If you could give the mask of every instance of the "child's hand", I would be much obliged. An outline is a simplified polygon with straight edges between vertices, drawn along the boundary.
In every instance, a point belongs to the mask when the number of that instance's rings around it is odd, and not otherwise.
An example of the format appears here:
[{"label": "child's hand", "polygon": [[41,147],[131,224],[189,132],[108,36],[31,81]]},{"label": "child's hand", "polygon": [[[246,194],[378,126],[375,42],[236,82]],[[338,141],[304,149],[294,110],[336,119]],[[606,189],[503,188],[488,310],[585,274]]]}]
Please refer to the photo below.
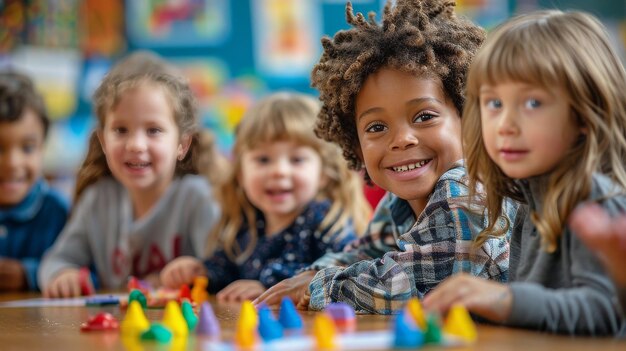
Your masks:
[{"label": "child's hand", "polygon": [[264,303],[270,306],[279,304],[284,296],[288,296],[296,303],[298,308],[304,308],[308,307],[308,300],[310,297],[307,293],[310,284],[317,271],[305,271],[291,278],[283,280],[266,291],[253,301],[254,305],[257,306],[262,303]]},{"label": "child's hand", "polygon": [[227,286],[223,289],[216,295],[218,302],[238,302],[246,300],[250,300],[255,298],[261,295],[266,289],[259,281],[255,280],[242,280],[244,279],[235,281]]},{"label": "child's hand", "polygon": [[[81,294],[80,276],[79,269],[71,268],[62,271],[45,287],[43,293],[44,297],[54,298],[75,297],[80,296]],[[93,284],[90,277],[87,277],[88,281],[87,284],[93,287]]]},{"label": "child's hand", "polygon": [[197,258],[190,256],[182,256],[173,260],[164,267],[160,274],[160,281],[163,286],[169,288],[177,289],[186,284],[191,284],[196,276],[206,275],[206,271],[202,262]]},{"label": "child's hand", "polygon": [[424,308],[429,311],[433,311],[443,313],[448,311],[453,305],[458,304],[464,305],[471,312],[495,322],[503,322],[509,317],[512,306],[512,293],[507,285],[487,280],[466,274],[458,274],[446,280],[432,291],[426,295],[423,301]]},{"label": "child's hand", "polygon": [[24,267],[19,260],[4,258],[0,258],[0,291],[15,291],[24,290],[27,285]]},{"label": "child's hand", "polygon": [[591,250],[597,254],[619,287],[626,287],[626,270],[623,269],[626,264],[626,215],[612,219],[601,207],[595,204],[591,204],[578,208],[571,214],[569,222],[572,229]]}]

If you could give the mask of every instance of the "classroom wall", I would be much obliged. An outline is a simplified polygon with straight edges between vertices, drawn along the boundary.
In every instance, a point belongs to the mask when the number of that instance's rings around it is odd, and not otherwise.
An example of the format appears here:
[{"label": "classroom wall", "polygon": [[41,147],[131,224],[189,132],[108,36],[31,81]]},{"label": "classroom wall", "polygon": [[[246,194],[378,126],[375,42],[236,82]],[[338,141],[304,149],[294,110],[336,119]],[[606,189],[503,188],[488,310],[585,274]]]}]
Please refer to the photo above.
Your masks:
[{"label": "classroom wall", "polygon": [[[0,3],[0,68],[14,68],[30,74],[45,97],[48,108],[54,120],[46,147],[45,171],[55,184],[70,194],[74,173],[85,152],[87,138],[94,125],[89,98],[102,77],[116,60],[129,52],[140,49],[154,50],[183,69],[198,97],[204,126],[215,131],[221,151],[227,154],[232,143],[232,130],[248,106],[262,95],[281,89],[315,93],[309,86],[308,74],[321,53],[320,38],[345,28],[345,0],[33,0],[27,1],[5,0]],[[626,37],[626,1],[596,0],[592,2],[579,0],[457,0],[458,12],[489,29],[514,14],[544,7],[575,8],[586,10],[600,16],[609,29],[624,58]],[[380,13],[385,0],[353,0],[356,11]]]}]

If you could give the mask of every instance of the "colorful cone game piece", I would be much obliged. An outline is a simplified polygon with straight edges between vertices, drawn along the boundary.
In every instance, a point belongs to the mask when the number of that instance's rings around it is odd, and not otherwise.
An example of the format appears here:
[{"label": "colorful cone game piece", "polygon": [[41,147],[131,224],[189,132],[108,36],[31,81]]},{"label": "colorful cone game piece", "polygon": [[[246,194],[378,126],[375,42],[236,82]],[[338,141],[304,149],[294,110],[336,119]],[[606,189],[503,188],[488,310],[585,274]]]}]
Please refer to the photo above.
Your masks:
[{"label": "colorful cone game piece", "polygon": [[178,296],[178,300],[181,302],[185,300],[191,301],[191,298],[190,289],[188,285],[185,284],[180,287]]},{"label": "colorful cone game piece", "polygon": [[104,331],[119,330],[119,323],[115,317],[109,313],[103,312],[89,318],[87,322],[83,323],[81,326],[81,331],[85,332],[90,331]]},{"label": "colorful cone game piece", "polygon": [[139,335],[150,327],[150,323],[147,319],[139,302],[135,300],[130,302],[128,309],[124,318],[120,325],[121,334],[135,337]]},{"label": "colorful cone game piece", "polygon": [[394,341],[393,348],[416,348],[422,346],[424,343],[424,335],[416,324],[408,308],[405,308],[402,313],[396,316],[394,328]]},{"label": "colorful cone game piece", "polygon": [[279,322],[277,321],[272,312],[267,305],[262,305],[258,310],[259,321],[259,325],[258,329],[259,333],[264,341],[268,341],[272,340],[277,339],[283,336],[283,329]]},{"label": "colorful cone game piece", "polygon": [[197,334],[206,336],[214,338],[219,338],[220,332],[220,328],[219,323],[209,303],[207,302],[203,302],[200,308],[199,317],[199,321],[197,325]]},{"label": "colorful cone game piece", "polygon": [[256,311],[251,301],[247,300],[242,303],[239,318],[236,325],[235,344],[242,348],[251,348],[255,345],[257,338],[258,316]]},{"label": "colorful cone game piece", "polygon": [[295,331],[301,331],[303,327],[303,323],[301,318],[296,309],[294,304],[290,298],[284,297],[281,302],[281,305],[279,315],[279,321],[285,330],[286,331],[294,332]]},{"label": "colorful cone game piece", "polygon": [[138,301],[143,309],[147,309],[147,300],[144,294],[141,290],[135,289],[130,292],[128,300],[129,304],[133,301]]},{"label": "colorful cone game piece", "polygon": [[336,332],[334,323],[332,319],[328,314],[324,313],[319,313],[315,318],[313,328],[313,333],[316,343],[318,349],[328,350],[336,348],[335,338],[336,336]]},{"label": "colorful cone game piece", "polygon": [[194,279],[193,286],[190,293],[192,301],[199,305],[208,300],[208,294],[207,290],[208,282],[208,278],[204,276],[199,276]]},{"label": "colorful cone game piece", "polygon": [[443,329],[443,331],[448,334],[458,337],[464,341],[470,343],[476,342],[477,334],[476,327],[469,313],[463,305],[455,305],[449,310]]},{"label": "colorful cone game piece", "polygon": [[426,329],[424,332],[424,343],[429,344],[440,344],[443,338],[442,333],[440,326],[439,319],[436,315],[427,315],[426,322]]},{"label": "colorful cone game piece", "polygon": [[188,301],[183,301],[181,305],[182,314],[187,324],[188,328],[189,331],[193,331],[195,328],[198,322],[198,318],[195,314],[193,310],[193,308],[190,302]]},{"label": "colorful cone game piece", "polygon": [[163,315],[162,324],[168,328],[169,328],[175,337],[187,337],[189,332],[188,326],[182,314],[179,306],[176,301],[172,300],[166,304],[165,310]]},{"label": "colorful cone game piece", "polygon": [[406,308],[409,312],[416,324],[422,331],[426,331],[426,318],[420,302],[417,298],[411,298],[408,302]]},{"label": "colorful cone game piece", "polygon": [[325,308],[325,312],[331,317],[334,323],[338,330],[342,332],[351,332],[355,331],[356,327],[356,317],[354,309],[349,304],[342,302],[337,303],[331,303]]},{"label": "colorful cone game piece", "polygon": [[155,323],[150,326],[150,328],[141,334],[141,340],[155,340],[161,343],[166,343],[170,341],[172,337],[172,334],[169,329],[158,323]]}]

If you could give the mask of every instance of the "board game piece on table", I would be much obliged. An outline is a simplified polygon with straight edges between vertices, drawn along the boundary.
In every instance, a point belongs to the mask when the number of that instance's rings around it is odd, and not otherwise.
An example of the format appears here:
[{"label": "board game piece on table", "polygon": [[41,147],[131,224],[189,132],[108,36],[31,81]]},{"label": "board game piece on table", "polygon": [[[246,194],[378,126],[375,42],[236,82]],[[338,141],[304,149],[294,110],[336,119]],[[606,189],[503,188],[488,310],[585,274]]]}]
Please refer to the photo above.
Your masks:
[{"label": "board game piece on table", "polygon": [[394,327],[394,337],[393,348],[416,348],[422,346],[424,343],[424,335],[420,329],[416,324],[407,306],[400,314],[396,316]]},{"label": "board game piece on table", "polygon": [[198,322],[198,318],[195,314],[193,310],[193,308],[190,302],[185,300],[186,301],[182,301],[181,306],[182,314],[186,322],[189,331],[193,331],[195,328]]},{"label": "board game piece on table", "polygon": [[161,343],[166,343],[170,341],[172,337],[172,333],[169,329],[162,325],[157,323],[153,323],[146,331],[141,334],[141,340],[155,340]]},{"label": "board game piece on table", "polygon": [[472,343],[476,341],[477,335],[476,327],[467,309],[462,305],[454,305],[449,311],[446,318],[443,330],[446,334],[458,337],[468,343]]},{"label": "board game piece on table", "polygon": [[181,310],[177,302],[171,299],[166,305],[165,310],[163,315],[162,324],[168,328],[169,328],[175,337],[187,337],[189,332],[188,326],[181,312]]},{"label": "board game piece on table", "polygon": [[142,308],[139,302],[135,300],[130,302],[128,309],[124,318],[120,325],[120,329],[122,334],[124,335],[136,337],[149,328],[150,324],[144,313]]},{"label": "board game piece on table", "polygon": [[316,341],[317,348],[325,350],[335,349],[337,345],[335,341],[336,331],[334,323],[332,318],[328,314],[324,313],[321,313],[316,315],[314,322],[313,329],[313,334]]},{"label": "board game piece on table", "polygon": [[257,340],[258,316],[256,310],[251,301],[247,300],[242,303],[239,318],[236,325],[235,342],[236,345],[242,348],[252,348],[256,344]]},{"label": "board game piece on table", "polygon": [[426,331],[426,317],[420,302],[416,297],[409,299],[406,308],[414,320],[416,324],[422,331]]},{"label": "board game piece on table", "polygon": [[178,297],[178,301],[181,302],[185,300],[191,301],[192,300],[189,286],[186,284],[185,284],[180,287]]},{"label": "board game piece on table", "polygon": [[117,305],[121,302],[120,301],[119,297],[111,295],[107,295],[109,296],[98,296],[87,298],[85,301],[85,305],[89,307],[96,306]]},{"label": "board game piece on table", "polygon": [[194,279],[193,286],[190,293],[192,301],[199,305],[206,301],[208,301],[209,297],[207,290],[208,282],[208,278],[204,276],[199,276]]},{"label": "board game piece on table", "polygon": [[90,271],[87,267],[83,267],[79,269],[79,283],[82,297],[83,296],[87,296],[95,294],[95,291],[93,287],[91,282]]},{"label": "board game piece on table", "polygon": [[259,323],[258,330],[260,335],[265,342],[272,340],[277,339],[283,336],[283,329],[280,323],[277,321],[269,307],[264,304],[258,308]]},{"label": "board game piece on table", "polygon": [[440,325],[439,319],[435,314],[431,314],[426,317],[426,329],[424,332],[424,343],[429,344],[439,344],[443,342],[443,337]]},{"label": "board game piece on table", "polygon": [[129,293],[136,289],[137,290],[139,290],[147,296],[152,289],[150,285],[150,284],[143,280],[141,280],[133,276],[131,276],[127,284],[127,289]]},{"label": "board game piece on table", "polygon": [[281,304],[279,315],[279,322],[283,327],[285,331],[292,333],[301,331],[303,327],[303,322],[292,301],[289,297],[283,297]]},{"label": "board game piece on table", "polygon": [[197,326],[197,334],[206,336],[217,339],[220,335],[220,328],[219,323],[216,317],[210,304],[206,301],[201,304],[199,315],[199,320]]},{"label": "board game piece on table", "polygon": [[349,304],[342,302],[336,303],[331,303],[325,308],[325,312],[332,318],[335,325],[338,330],[342,332],[352,332],[356,330],[356,317],[354,309]]},{"label": "board game piece on table", "polygon": [[81,326],[81,331],[85,332],[92,331],[104,331],[119,330],[119,323],[115,317],[109,313],[103,312],[89,318],[87,322],[83,323]]},{"label": "board game piece on table", "polygon": [[130,292],[128,300],[129,304],[131,303],[129,302],[135,301],[139,302],[139,303],[143,309],[147,308],[147,301],[146,297],[142,291],[138,289],[135,289]]}]

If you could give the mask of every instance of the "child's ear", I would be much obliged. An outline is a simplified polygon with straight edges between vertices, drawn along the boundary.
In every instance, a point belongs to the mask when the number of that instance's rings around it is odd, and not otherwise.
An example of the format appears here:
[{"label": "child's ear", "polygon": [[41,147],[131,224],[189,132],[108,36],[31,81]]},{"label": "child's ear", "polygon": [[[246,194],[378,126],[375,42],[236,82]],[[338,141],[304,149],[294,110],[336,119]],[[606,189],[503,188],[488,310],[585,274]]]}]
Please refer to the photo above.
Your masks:
[{"label": "child's ear", "polygon": [[192,136],[188,134],[183,134],[181,137],[180,144],[179,142],[177,153],[177,158],[179,161],[184,159],[186,154],[188,151],[190,147],[192,140]]}]

